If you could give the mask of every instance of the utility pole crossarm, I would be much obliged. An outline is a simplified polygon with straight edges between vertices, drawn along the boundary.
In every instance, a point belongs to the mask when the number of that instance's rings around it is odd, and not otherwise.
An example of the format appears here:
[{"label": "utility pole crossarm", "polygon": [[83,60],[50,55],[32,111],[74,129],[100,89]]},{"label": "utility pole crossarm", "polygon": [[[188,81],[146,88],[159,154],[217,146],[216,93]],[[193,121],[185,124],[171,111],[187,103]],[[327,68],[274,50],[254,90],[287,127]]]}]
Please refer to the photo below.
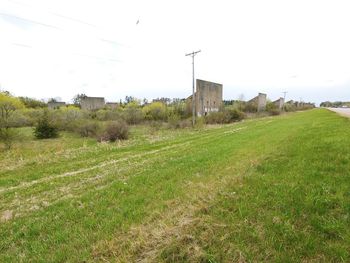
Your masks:
[{"label": "utility pole crossarm", "polygon": [[288,91],[281,92],[284,94],[284,100],[286,97],[286,93],[287,95]]},{"label": "utility pole crossarm", "polygon": [[185,55],[186,56],[194,56],[198,53],[202,51],[201,50],[197,50],[199,51],[192,52]]}]

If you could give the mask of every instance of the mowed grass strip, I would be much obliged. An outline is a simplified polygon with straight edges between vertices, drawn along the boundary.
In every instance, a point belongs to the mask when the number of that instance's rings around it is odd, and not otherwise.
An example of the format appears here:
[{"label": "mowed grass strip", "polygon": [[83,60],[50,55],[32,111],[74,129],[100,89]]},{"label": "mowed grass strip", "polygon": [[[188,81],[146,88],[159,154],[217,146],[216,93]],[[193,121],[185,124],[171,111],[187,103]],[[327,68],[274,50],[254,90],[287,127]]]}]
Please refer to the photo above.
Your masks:
[{"label": "mowed grass strip", "polygon": [[174,235],[168,243],[159,248],[154,261],[192,262],[350,262],[350,121],[350,120],[325,111],[320,110],[305,113],[305,117],[313,117],[296,136],[288,138],[282,151],[278,151],[268,157],[243,177],[231,180],[210,203],[205,210],[198,210],[193,217],[197,220],[182,228],[179,235]]},{"label": "mowed grass strip", "polygon": [[[76,195],[77,190],[81,192],[86,190],[89,187],[94,187],[98,185],[104,184],[109,181],[124,180],[129,176],[134,174],[140,171],[140,165],[143,169],[153,169],[150,163],[159,160],[163,162],[164,157],[172,159],[182,157],[180,152],[186,150],[190,147],[196,147],[202,140],[198,140],[191,144],[189,143],[195,139],[186,137],[186,140],[176,140],[166,144],[154,145],[148,150],[141,153],[125,154],[120,158],[121,153],[115,154],[116,149],[112,147],[112,151],[100,153],[103,155],[107,155],[106,160],[96,164],[96,161],[77,170],[70,171],[62,174],[42,175],[39,179],[26,182],[26,181],[21,184],[0,189],[0,195],[2,195],[3,201],[0,205],[0,211],[3,210],[16,208],[22,215],[25,211],[32,210],[37,210],[39,205],[46,206],[53,201],[57,201],[60,197],[66,198],[67,195]],[[212,132],[203,132],[201,139],[212,137]],[[36,171],[39,175],[47,171],[41,171],[39,166]],[[61,162],[61,166],[64,166],[64,162]]]},{"label": "mowed grass strip", "polygon": [[[174,145],[179,147],[171,147],[155,156],[136,159],[134,163],[125,163],[131,166],[127,173],[119,175],[117,165],[108,166],[105,171],[97,171],[105,174],[103,183],[90,185],[81,191],[75,191],[73,195],[20,217],[1,223],[0,254],[0,261],[50,261],[119,260],[147,259],[161,261],[190,261],[198,258],[222,261],[229,259],[226,254],[235,258],[256,259],[255,254],[249,250],[252,244],[224,237],[239,226],[241,216],[237,222],[228,223],[223,221],[234,216],[219,211],[227,211],[225,203],[227,196],[222,194],[236,192],[231,190],[239,181],[240,189],[247,187],[246,178],[260,178],[259,173],[266,163],[272,163],[280,158],[284,159],[289,156],[291,147],[297,142],[303,147],[307,147],[305,134],[316,137],[316,130],[321,129],[329,131],[329,127],[341,129],[349,128],[348,121],[326,111],[315,110],[309,112],[292,114],[286,116],[252,121],[199,132],[185,131],[180,133],[172,139],[154,144],[146,142],[125,149],[131,157],[133,149],[137,155],[142,151]],[[95,171],[87,174],[52,185],[51,194],[60,187],[74,183],[78,187],[80,182],[98,175]],[[155,237],[151,229],[163,224],[162,235],[155,242],[151,240],[141,241],[142,237]],[[123,153],[106,152],[99,160],[112,160],[121,157]],[[188,244],[193,244],[192,240],[196,240],[196,248],[199,253],[188,254],[190,245],[186,247],[182,240],[187,236]],[[265,248],[271,248],[271,258],[278,258],[270,246],[274,244],[266,242]],[[328,133],[323,137],[332,143],[334,134]],[[232,227],[223,231],[215,228],[216,225]],[[26,195],[27,188],[19,189],[17,194]],[[334,254],[324,258],[339,259],[339,254]],[[251,204],[260,208],[262,214],[267,209],[256,204]],[[44,182],[38,189],[51,187]],[[203,236],[209,237],[212,230],[216,234],[209,240]],[[317,258],[315,253],[303,258]],[[253,182],[251,187],[259,189],[258,184]],[[267,172],[273,182],[274,173]],[[144,161],[148,162],[145,166],[136,165]],[[184,219],[188,219],[189,224],[181,224]],[[345,241],[339,243],[340,248],[346,245]],[[285,209],[294,209],[292,203]],[[173,227],[167,228],[170,220]],[[54,177],[55,172],[46,174]],[[281,169],[276,165],[273,171]],[[142,232],[133,231],[138,227]],[[308,166],[307,162],[298,166]],[[249,203],[249,198],[241,195]],[[322,146],[322,140],[316,140]],[[267,201],[273,205],[273,199]],[[0,201],[7,203],[10,199]],[[93,161],[87,165],[95,165]],[[300,172],[299,177],[305,176]],[[228,244],[222,245],[223,240]],[[217,214],[222,214],[222,219]],[[279,220],[276,216],[275,223]],[[342,257],[347,257],[343,252]]]},{"label": "mowed grass strip", "polygon": [[[53,201],[57,201],[60,197],[66,198],[67,195],[77,195],[76,191],[84,191],[89,187],[93,187],[109,181],[122,180],[138,171],[140,166],[144,169],[148,168],[153,169],[148,162],[153,162],[160,158],[162,162],[164,158],[168,158],[172,159],[182,157],[181,152],[190,149],[203,149],[199,146],[206,142],[210,137],[213,142],[222,136],[227,136],[251,125],[257,125],[254,121],[242,127],[226,126],[227,131],[223,133],[222,129],[216,131],[212,129],[200,131],[194,134],[188,130],[185,134],[187,136],[177,136],[182,139],[170,140],[166,143],[162,142],[157,144],[144,146],[147,150],[139,153],[140,149],[132,155],[130,149],[122,153],[115,147],[110,147],[110,150],[101,152],[98,161],[88,162],[84,161],[84,166],[80,169],[58,174],[49,174],[45,167],[43,171],[40,164],[36,167],[35,172],[40,178],[12,186],[0,188],[0,195],[2,195],[3,201],[0,205],[0,210],[13,209],[21,210],[20,215],[31,210],[37,210],[39,205],[46,206]],[[69,159],[65,161],[60,162],[61,169],[66,169],[65,162],[74,163],[74,160]],[[1,178],[5,182],[7,177],[12,182],[11,174]],[[104,155],[106,161],[100,161]],[[80,159],[74,165],[80,164]],[[47,166],[53,165],[48,162]],[[82,159],[87,158],[84,155]],[[15,174],[19,171],[13,171]],[[31,172],[27,171],[27,174]]]},{"label": "mowed grass strip", "polygon": [[177,143],[183,143],[195,140],[200,136],[210,136],[217,129],[201,130],[197,132],[192,132],[188,130],[180,131],[173,131],[169,130],[153,132],[146,141],[140,133],[141,131],[148,133],[151,132],[143,127],[132,128],[132,139],[122,144],[120,148],[120,144],[99,144],[93,139],[83,139],[68,133],[62,133],[62,137],[57,139],[43,140],[34,140],[30,128],[22,129],[24,133],[24,143],[16,145],[14,150],[7,152],[0,152],[1,159],[0,160],[0,187],[16,186],[21,183],[33,181],[51,174],[67,173],[81,169],[82,167],[86,168],[97,165],[103,162],[129,156],[134,157],[137,153],[144,154],[148,151],[152,151],[171,146]]}]

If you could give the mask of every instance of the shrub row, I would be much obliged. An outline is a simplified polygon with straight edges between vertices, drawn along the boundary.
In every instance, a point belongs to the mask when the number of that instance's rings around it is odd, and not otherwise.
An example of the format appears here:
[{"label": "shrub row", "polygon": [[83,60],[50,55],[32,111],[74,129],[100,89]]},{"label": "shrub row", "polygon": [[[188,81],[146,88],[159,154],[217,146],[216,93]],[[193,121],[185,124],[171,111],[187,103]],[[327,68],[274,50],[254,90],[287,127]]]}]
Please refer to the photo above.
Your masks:
[{"label": "shrub row", "polygon": [[[112,121],[102,124],[101,122],[90,120],[80,121],[75,124],[75,132],[79,133],[83,137],[95,137],[99,141],[109,141],[113,142],[117,140],[124,140],[128,139],[129,133],[129,127],[125,121]],[[43,116],[38,122],[34,130],[34,134],[37,139],[55,138],[58,137],[58,128],[47,116]]]},{"label": "shrub row", "polygon": [[[49,110],[41,108],[37,102],[25,99],[23,103],[17,99],[7,95],[1,94],[3,103],[13,103],[13,110],[7,118],[0,123],[1,134],[0,135],[0,140],[6,143],[10,140],[12,132],[11,129],[15,127],[31,126],[35,126],[35,136],[38,138],[50,138],[57,137],[59,131],[69,131],[77,133],[84,137],[94,137],[100,140],[116,141],[128,138],[129,130],[128,125],[133,125],[143,123],[148,124],[154,131],[163,126],[174,129],[191,127],[191,108],[189,104],[183,101],[179,101],[175,103],[167,104],[160,102],[155,102],[141,106],[139,102],[134,100],[116,109],[102,109],[95,111],[85,111],[75,106],[69,106],[54,110]],[[198,118],[196,128],[206,124],[221,124],[235,122],[246,118],[246,114],[254,114],[257,110],[256,105],[241,101],[237,101],[229,106],[224,106],[217,112],[213,112],[201,118]],[[291,104],[285,104],[284,111],[306,110],[313,106],[310,104],[302,104],[295,103]],[[264,114],[276,115],[280,114],[280,110],[276,108],[275,104],[268,102]],[[29,108],[22,105],[28,105],[34,106]]]},{"label": "shrub row", "polygon": [[213,112],[206,116],[205,117],[205,123],[210,124],[221,124],[234,122],[239,121],[245,118],[245,113],[235,108],[231,107],[229,108],[227,108],[222,111],[217,112]]}]

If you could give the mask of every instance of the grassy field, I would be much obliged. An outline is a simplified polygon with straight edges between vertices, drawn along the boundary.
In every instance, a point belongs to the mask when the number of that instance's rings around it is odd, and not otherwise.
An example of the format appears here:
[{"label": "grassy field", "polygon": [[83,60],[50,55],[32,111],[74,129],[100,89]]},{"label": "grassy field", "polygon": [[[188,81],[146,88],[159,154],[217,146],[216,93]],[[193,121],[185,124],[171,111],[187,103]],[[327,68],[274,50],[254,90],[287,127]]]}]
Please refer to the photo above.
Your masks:
[{"label": "grassy field", "polygon": [[0,262],[81,262],[85,261],[154,262],[350,262],[350,120],[325,110],[317,109],[310,111],[246,121],[237,124],[207,127],[199,130],[169,130],[151,131],[146,127],[133,127],[131,140],[114,144],[100,144],[91,139],[83,139],[71,134],[64,134],[58,139],[37,141],[32,138],[31,129],[23,129],[23,142],[17,144],[10,152],[0,152]]}]

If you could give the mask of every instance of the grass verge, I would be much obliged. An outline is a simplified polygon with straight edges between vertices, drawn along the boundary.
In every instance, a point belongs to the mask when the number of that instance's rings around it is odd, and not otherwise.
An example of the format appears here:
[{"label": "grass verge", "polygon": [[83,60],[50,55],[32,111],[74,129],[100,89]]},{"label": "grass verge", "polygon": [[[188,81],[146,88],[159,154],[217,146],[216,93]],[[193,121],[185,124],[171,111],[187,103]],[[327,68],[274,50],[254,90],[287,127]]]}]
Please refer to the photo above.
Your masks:
[{"label": "grass verge", "polygon": [[[129,145],[110,145],[102,146],[74,138],[66,137],[67,142],[56,160],[52,155],[36,158],[34,146],[31,153],[25,155],[21,164],[16,166],[12,161],[7,172],[0,173],[0,215],[10,218],[1,222],[0,261],[40,261],[44,262],[71,261],[92,261],[101,260],[126,262],[143,261],[187,262],[200,261],[217,262],[252,261],[349,261],[349,181],[350,140],[347,135],[350,127],[350,121],[325,110],[315,110],[306,112],[248,121],[242,123],[197,131],[188,130],[173,132],[162,131],[150,138],[145,138],[142,132],[136,131]],[[51,148],[54,141],[46,141],[47,148]],[[69,140],[74,141],[73,147],[69,148]],[[5,162],[0,160],[0,165],[7,167]],[[13,160],[8,155],[6,160]]]}]

